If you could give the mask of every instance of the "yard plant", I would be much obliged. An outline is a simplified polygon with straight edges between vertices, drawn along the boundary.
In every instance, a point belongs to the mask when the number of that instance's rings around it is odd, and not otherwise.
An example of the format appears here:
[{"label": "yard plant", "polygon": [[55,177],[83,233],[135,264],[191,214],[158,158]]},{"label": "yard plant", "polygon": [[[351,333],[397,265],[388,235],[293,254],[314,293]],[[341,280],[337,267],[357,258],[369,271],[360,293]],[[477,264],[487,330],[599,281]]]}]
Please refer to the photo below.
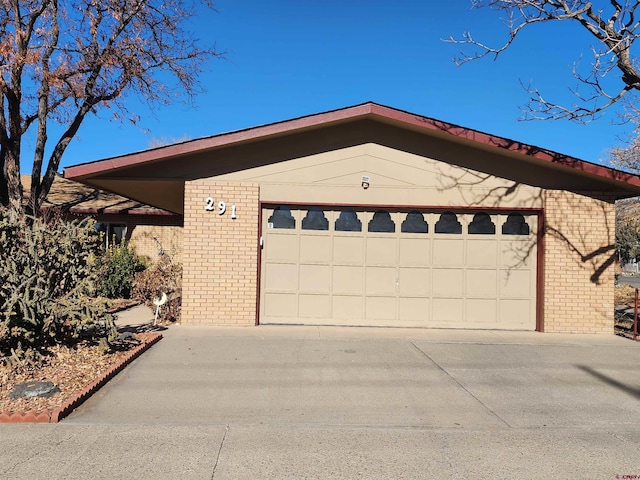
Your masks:
[{"label": "yard plant", "polygon": [[152,309],[156,308],[152,300],[160,297],[164,293],[168,295],[168,300],[162,308],[162,318],[171,322],[179,321],[181,306],[182,282],[182,264],[176,261],[173,255],[160,248],[158,259],[152,266],[145,270],[136,274],[133,281],[132,292],[132,296],[144,303]]},{"label": "yard plant", "polygon": [[0,210],[0,355],[5,362],[19,363],[37,361],[48,346],[61,343],[69,345],[84,340],[99,342],[106,348],[116,334],[115,324],[112,316],[106,314],[106,304],[95,297],[97,272],[95,260],[95,253],[100,244],[100,238],[91,219],[69,222],[54,218],[38,218],[20,214],[8,209]]},{"label": "yard plant", "polygon": [[141,272],[146,268],[145,264],[142,260],[135,252],[133,246],[126,242],[116,245],[111,245],[99,256],[98,261],[99,278],[98,285],[98,293],[100,296],[112,299],[117,298],[130,298],[133,279],[136,273]]}]

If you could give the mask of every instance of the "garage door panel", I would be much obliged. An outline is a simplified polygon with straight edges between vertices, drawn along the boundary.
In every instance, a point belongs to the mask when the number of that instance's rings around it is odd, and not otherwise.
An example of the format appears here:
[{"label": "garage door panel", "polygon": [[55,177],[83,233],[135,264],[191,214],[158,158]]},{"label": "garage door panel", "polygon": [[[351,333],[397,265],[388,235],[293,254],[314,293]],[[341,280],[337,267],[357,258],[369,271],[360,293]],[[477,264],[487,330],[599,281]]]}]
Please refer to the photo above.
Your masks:
[{"label": "garage door panel", "polygon": [[358,266],[350,266],[338,265],[333,267],[332,286],[332,290],[334,294],[353,294],[362,295],[364,292],[364,267]]},{"label": "garage door panel", "polygon": [[329,320],[331,317],[331,299],[330,295],[314,295],[300,294],[298,299],[299,307],[299,316],[302,318],[312,318]]},{"label": "garage door panel", "polygon": [[495,297],[498,290],[498,273],[496,270],[482,269],[470,269],[466,271],[466,292],[467,296],[484,297],[490,296]]},{"label": "garage door panel", "polygon": [[300,261],[303,263],[322,263],[326,264],[330,262],[332,257],[332,240],[330,236],[326,235],[300,235]]},{"label": "garage door panel", "polygon": [[389,238],[368,237],[366,240],[366,255],[365,260],[368,265],[386,265],[395,267],[397,263],[397,241],[395,237]]},{"label": "garage door panel", "polygon": [[398,284],[398,294],[401,296],[420,296],[427,297],[430,293],[430,270],[422,268],[407,268],[399,267]]},{"label": "garage door panel", "polygon": [[493,299],[466,299],[466,310],[465,321],[471,323],[481,323],[492,324],[496,323],[498,319],[497,310],[497,300]]},{"label": "garage door panel", "polygon": [[364,319],[364,302],[362,296],[351,296],[333,295],[332,300],[332,306],[333,318],[341,320],[349,320],[355,323],[361,323],[361,320]]},{"label": "garage door panel", "polygon": [[451,297],[462,298],[464,290],[464,271],[461,269],[433,269],[432,280],[433,288],[432,286],[433,295],[439,297]]},{"label": "garage door panel", "polygon": [[265,296],[265,309],[269,317],[296,318],[298,313],[297,306],[297,296],[284,293],[267,293]]},{"label": "garage door panel", "polygon": [[485,266],[494,267],[498,265],[498,244],[495,239],[485,240],[469,239],[466,243],[466,265],[474,267],[477,266]]},{"label": "garage door panel", "polygon": [[532,289],[532,282],[531,273],[527,270],[501,270],[500,295],[507,297],[524,297],[528,298],[531,297]]},{"label": "garage door panel", "polygon": [[266,268],[266,281],[270,291],[284,291],[294,293],[298,291],[298,265],[294,264],[285,264],[275,263],[273,264],[268,264]]},{"label": "garage door panel", "polygon": [[298,251],[299,243],[297,235],[279,234],[270,235],[269,241],[265,242],[265,256],[268,261],[283,261],[298,262]]},{"label": "garage door panel", "polygon": [[396,268],[388,267],[366,267],[365,286],[365,294],[369,295],[374,294],[388,294],[395,295],[396,290],[397,276]]},{"label": "garage door panel", "polygon": [[329,293],[331,288],[331,268],[327,265],[300,265],[299,270],[299,290],[302,292],[318,292]]},{"label": "garage door panel", "polygon": [[440,326],[453,325],[461,325],[464,319],[464,303],[463,299],[449,299],[435,298],[431,301],[433,305],[432,310],[432,318],[434,322]]},{"label": "garage door panel", "polygon": [[510,268],[531,268],[536,262],[535,254],[536,254],[535,244],[533,240],[507,240],[501,242],[500,266]]},{"label": "garage door panel", "polygon": [[528,326],[531,310],[532,312],[533,303],[530,299],[512,300],[507,299],[505,300],[500,300],[499,305],[499,316],[498,321],[502,324],[510,324],[516,326],[520,325],[524,327]]},{"label": "garage door panel", "polygon": [[333,236],[333,262],[337,264],[355,264],[362,265],[364,260],[364,238],[361,236],[355,236],[356,234],[346,236]]},{"label": "garage door panel", "polygon": [[433,249],[432,264],[435,266],[464,266],[464,243],[462,239],[442,238],[435,238],[433,241]]},{"label": "garage door panel", "polygon": [[380,321],[391,322],[395,321],[397,315],[396,308],[396,297],[370,297],[366,297],[366,319],[375,322]]},{"label": "garage door panel", "polygon": [[414,298],[408,297],[406,298],[399,298],[398,302],[399,308],[398,316],[401,322],[407,321],[412,322],[421,322],[424,326],[429,319],[429,310],[430,302],[428,298]]},{"label": "garage door panel", "polygon": [[399,242],[399,262],[400,266],[405,266],[428,267],[430,264],[430,256],[431,238],[427,236],[420,238],[404,238],[400,237]]}]

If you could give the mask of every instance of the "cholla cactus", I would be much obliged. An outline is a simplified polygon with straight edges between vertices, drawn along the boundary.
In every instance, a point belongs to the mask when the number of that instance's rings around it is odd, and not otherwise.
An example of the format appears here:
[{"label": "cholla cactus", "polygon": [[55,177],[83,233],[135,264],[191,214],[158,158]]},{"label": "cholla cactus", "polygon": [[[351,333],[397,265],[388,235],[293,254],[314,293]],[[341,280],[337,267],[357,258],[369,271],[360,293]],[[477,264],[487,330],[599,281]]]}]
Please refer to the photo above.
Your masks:
[{"label": "cholla cactus", "polygon": [[112,339],[116,334],[113,318],[105,314],[105,304],[94,299],[96,270],[92,255],[98,244],[99,238],[94,228],[93,221],[67,222],[57,219],[46,220],[17,214],[10,211],[0,211],[0,355],[37,350],[55,342],[69,342],[87,338],[97,340],[101,338]]}]

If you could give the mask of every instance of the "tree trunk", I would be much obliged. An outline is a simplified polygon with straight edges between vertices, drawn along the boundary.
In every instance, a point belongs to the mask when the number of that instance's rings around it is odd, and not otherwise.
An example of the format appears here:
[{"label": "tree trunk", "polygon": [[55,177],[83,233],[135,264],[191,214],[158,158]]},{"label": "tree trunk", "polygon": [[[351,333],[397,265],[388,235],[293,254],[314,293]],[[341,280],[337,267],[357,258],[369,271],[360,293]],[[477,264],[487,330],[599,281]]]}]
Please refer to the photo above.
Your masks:
[{"label": "tree trunk", "polygon": [[6,160],[4,147],[0,147],[0,207],[7,207],[9,203],[9,195],[7,183],[6,179],[7,177],[5,169]]},{"label": "tree trunk", "polygon": [[19,163],[17,162],[15,157],[12,153],[8,151],[4,158],[5,158],[4,173],[6,179],[7,201],[6,206],[12,210],[19,211],[22,209],[23,195],[22,184],[21,186],[20,178]]}]

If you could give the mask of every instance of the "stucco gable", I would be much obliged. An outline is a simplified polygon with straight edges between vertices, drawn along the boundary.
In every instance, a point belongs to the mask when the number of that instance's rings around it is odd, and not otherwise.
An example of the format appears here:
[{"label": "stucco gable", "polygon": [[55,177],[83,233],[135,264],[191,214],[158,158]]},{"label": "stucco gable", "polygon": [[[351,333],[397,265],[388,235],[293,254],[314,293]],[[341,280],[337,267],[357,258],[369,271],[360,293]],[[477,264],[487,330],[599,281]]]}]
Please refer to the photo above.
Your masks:
[{"label": "stucco gable", "polygon": [[[262,200],[276,202],[285,198],[289,200],[307,201],[317,193],[318,197],[328,195],[338,203],[366,204],[385,196],[385,203],[398,204],[400,194],[403,204],[428,205],[466,205],[521,208],[541,208],[540,188],[449,163],[372,143],[360,145],[299,158],[240,170],[211,178],[222,181],[251,182],[260,184],[262,188]],[[362,185],[363,176],[370,180],[365,190]]]}]

